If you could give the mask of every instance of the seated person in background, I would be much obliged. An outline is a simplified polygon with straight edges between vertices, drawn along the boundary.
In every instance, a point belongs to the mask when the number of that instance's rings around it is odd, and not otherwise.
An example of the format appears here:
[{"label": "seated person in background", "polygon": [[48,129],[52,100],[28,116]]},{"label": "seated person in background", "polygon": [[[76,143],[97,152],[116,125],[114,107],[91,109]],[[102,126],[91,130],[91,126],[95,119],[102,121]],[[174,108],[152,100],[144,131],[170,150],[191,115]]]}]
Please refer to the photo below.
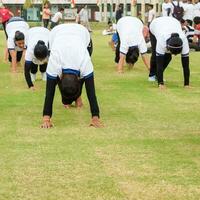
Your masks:
[{"label": "seated person in background", "polygon": [[108,28],[102,31],[102,34],[105,35],[111,35],[115,33],[116,31],[116,25],[117,24],[113,23],[112,22],[109,17],[108,24]]},{"label": "seated person in background", "polygon": [[189,43],[189,47],[190,49],[194,49],[196,51],[200,51],[200,48],[197,42],[196,43],[195,29],[191,26],[189,24],[187,20],[182,19],[181,22],[182,29],[186,36]]},{"label": "seated person in background", "polygon": [[195,17],[193,21],[194,21],[195,35],[196,42],[198,43],[198,46],[200,46],[200,16],[196,16],[198,17]]},{"label": "seated person in background", "polygon": [[21,60],[23,53],[24,49],[26,49],[25,40],[26,33],[28,32],[29,27],[28,23],[25,22],[24,19],[23,19],[19,17],[12,17],[8,22],[7,26],[6,27],[6,32],[8,36],[7,45],[8,50],[9,54],[9,60],[11,63],[11,68],[12,72],[16,72],[17,70],[17,62],[18,64]]},{"label": "seated person in background", "polygon": [[27,34],[26,41],[27,49],[25,55],[25,64],[24,69],[25,77],[28,87],[33,90],[35,89],[33,82],[34,82],[36,78],[36,74],[38,69],[38,65],[40,66],[40,70],[42,78],[42,80],[46,81],[46,72],[48,57],[49,51],[48,53],[48,48],[49,36],[50,32],[47,28],[41,27],[34,27],[30,29],[29,30]]}]

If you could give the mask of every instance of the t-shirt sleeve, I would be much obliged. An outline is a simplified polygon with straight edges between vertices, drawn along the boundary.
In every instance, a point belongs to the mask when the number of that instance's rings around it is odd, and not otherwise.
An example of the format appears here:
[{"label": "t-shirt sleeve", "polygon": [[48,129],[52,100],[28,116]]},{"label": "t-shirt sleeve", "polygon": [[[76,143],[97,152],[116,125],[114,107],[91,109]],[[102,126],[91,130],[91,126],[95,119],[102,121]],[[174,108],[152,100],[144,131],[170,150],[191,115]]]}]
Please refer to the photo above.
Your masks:
[{"label": "t-shirt sleeve", "polygon": [[25,61],[31,61],[32,62],[34,57],[33,53],[33,49],[28,48],[26,51],[25,56]]},{"label": "t-shirt sleeve", "polygon": [[138,46],[140,53],[143,54],[147,53],[147,46],[145,41],[143,37],[142,40],[140,44]]},{"label": "t-shirt sleeve", "polygon": [[166,41],[162,38],[161,38],[157,40],[156,50],[156,54],[159,55],[164,55],[166,52]]},{"label": "t-shirt sleeve", "polygon": [[7,44],[8,51],[9,50],[15,50],[15,46],[14,39],[10,37],[8,37]]},{"label": "t-shirt sleeve", "polygon": [[60,77],[62,73],[62,68],[59,62],[59,58],[57,54],[55,52],[51,52],[51,55],[50,55],[47,67],[46,74],[47,72],[47,77],[51,79],[57,79],[58,75]]},{"label": "t-shirt sleeve", "polygon": [[80,77],[83,78],[87,79],[88,78],[92,76],[93,74],[93,65],[91,61],[91,59],[88,52],[87,51],[87,55],[86,55],[84,60],[81,66],[80,71]]},{"label": "t-shirt sleeve", "polygon": [[125,56],[127,54],[129,47],[126,43],[125,41],[121,41],[120,48],[120,53],[124,54]]},{"label": "t-shirt sleeve", "polygon": [[185,37],[181,40],[183,40],[183,46],[181,54],[182,54],[182,57],[186,57],[189,56],[189,46],[188,41],[186,37]]}]

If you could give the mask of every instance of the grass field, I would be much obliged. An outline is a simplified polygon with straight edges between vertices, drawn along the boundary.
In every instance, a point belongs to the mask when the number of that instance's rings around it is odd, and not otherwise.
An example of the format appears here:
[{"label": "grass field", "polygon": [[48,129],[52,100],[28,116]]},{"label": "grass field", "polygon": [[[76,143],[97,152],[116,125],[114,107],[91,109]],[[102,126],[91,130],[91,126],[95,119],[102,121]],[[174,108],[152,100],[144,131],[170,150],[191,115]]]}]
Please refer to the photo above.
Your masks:
[{"label": "grass field", "polygon": [[200,200],[200,80],[200,70],[199,53],[192,52],[190,57],[191,65],[191,89],[183,89],[183,79],[179,56],[175,57],[166,71],[165,75],[167,90],[162,92],[157,88],[156,84],[147,81],[148,74],[140,59],[133,69],[126,69],[124,75],[118,75],[115,71],[115,66],[113,60],[114,54],[106,44],[111,37],[103,37],[96,26],[93,37],[95,47],[93,57],[95,72],[96,90],[101,112],[101,118],[105,126],[101,129],[89,128],[90,115],[88,103],[84,89],[83,94],[84,108],[78,111],[74,108],[64,111],[58,90],[55,97],[53,119],[55,127],[50,130],[40,129],[45,89],[45,83],[41,81],[38,72],[38,79],[35,84],[37,89],[34,93],[28,90],[24,79],[22,67],[20,73],[14,74],[9,73],[9,65],[3,62],[4,33],[0,31],[0,47],[1,51],[0,60],[0,200],[127,200]]}]

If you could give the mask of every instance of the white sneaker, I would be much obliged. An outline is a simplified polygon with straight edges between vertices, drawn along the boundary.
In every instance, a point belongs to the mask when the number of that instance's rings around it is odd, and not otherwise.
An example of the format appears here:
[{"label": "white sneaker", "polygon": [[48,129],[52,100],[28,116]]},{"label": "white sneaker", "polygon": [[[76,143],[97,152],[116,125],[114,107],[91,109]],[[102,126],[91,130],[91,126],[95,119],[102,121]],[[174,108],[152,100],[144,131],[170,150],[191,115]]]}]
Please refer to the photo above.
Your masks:
[{"label": "white sneaker", "polygon": [[35,82],[36,78],[36,74],[34,74],[30,73],[31,77],[31,81],[34,82]]},{"label": "white sneaker", "polygon": [[150,76],[148,79],[148,81],[153,82],[157,81],[156,80],[156,76],[154,75],[155,76]]},{"label": "white sneaker", "polygon": [[46,72],[42,73],[41,74],[42,80],[45,81],[46,81],[47,77],[46,79]]}]

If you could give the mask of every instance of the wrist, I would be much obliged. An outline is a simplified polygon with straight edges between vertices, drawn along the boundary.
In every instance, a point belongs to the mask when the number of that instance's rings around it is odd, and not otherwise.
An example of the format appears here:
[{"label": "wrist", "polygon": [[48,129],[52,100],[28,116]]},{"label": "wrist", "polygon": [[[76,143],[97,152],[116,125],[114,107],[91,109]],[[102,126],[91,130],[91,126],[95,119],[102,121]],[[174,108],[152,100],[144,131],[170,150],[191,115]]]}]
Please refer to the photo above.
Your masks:
[{"label": "wrist", "polygon": [[43,118],[43,122],[50,122],[50,116],[46,115],[44,115]]}]

